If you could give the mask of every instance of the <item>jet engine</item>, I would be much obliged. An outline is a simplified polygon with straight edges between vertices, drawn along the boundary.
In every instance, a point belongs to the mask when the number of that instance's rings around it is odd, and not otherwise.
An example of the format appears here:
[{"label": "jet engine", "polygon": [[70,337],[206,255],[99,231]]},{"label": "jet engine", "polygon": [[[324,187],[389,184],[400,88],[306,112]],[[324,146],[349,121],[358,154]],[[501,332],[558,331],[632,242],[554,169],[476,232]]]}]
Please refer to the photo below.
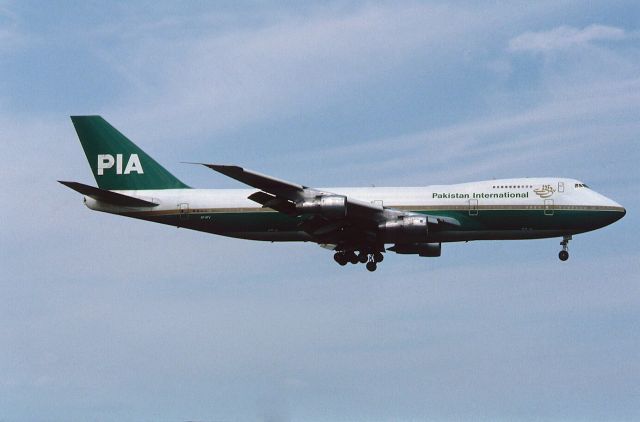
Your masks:
[{"label": "jet engine", "polygon": [[296,203],[296,211],[302,214],[319,214],[325,217],[333,219],[338,218],[344,218],[347,212],[346,201],[346,197],[337,195],[326,195],[313,199],[313,200]]},{"label": "jet engine", "polygon": [[423,242],[427,240],[428,232],[428,220],[426,216],[418,215],[410,215],[408,216],[402,216],[395,219],[389,220],[379,224],[379,229],[381,240],[385,243],[402,243]]},{"label": "jet engine", "polygon": [[387,249],[395,252],[399,254],[417,254],[422,257],[437,257],[441,256],[441,243],[409,243],[407,244],[397,244],[392,247]]}]

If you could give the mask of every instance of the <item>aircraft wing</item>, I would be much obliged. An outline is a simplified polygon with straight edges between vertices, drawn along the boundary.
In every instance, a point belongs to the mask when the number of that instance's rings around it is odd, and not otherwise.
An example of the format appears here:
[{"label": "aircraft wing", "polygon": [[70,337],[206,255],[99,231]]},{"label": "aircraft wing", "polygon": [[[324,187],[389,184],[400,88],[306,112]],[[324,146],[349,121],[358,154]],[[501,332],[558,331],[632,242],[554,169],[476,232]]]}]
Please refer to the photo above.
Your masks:
[{"label": "aircraft wing", "polygon": [[425,216],[429,224],[438,224],[461,225],[458,221],[450,217],[424,215],[390,208],[335,193],[323,191],[276,178],[233,165],[201,164],[211,169],[260,190],[252,194],[248,198],[262,205],[293,216],[299,215],[309,216],[302,222],[302,228],[323,243],[358,242],[374,242],[379,227],[387,221],[401,219],[408,216]]},{"label": "aircraft wing", "polygon": [[293,201],[298,200],[302,198],[307,187],[282,180],[233,165],[228,165],[206,164],[202,163],[204,166],[251,186],[280,197]]},{"label": "aircraft wing", "polygon": [[[202,164],[205,166],[220,173],[263,191],[253,194],[248,198],[267,207],[274,205],[282,204],[283,200],[294,202],[302,203],[306,200],[318,199],[322,197],[340,197],[342,196],[329,192],[321,191],[302,185],[286,181],[233,165]],[[347,214],[363,218],[378,220],[383,210],[383,207],[352,198],[346,198]]]}]

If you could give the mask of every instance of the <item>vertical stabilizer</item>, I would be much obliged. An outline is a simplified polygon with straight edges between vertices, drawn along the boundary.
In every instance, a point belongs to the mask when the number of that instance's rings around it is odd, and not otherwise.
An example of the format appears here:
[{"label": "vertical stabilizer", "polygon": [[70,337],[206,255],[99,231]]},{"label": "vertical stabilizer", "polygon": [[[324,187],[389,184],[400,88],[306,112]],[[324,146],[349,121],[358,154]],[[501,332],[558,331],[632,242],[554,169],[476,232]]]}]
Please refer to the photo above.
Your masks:
[{"label": "vertical stabilizer", "polygon": [[70,116],[99,188],[110,190],[136,190],[189,188],[100,116]]}]

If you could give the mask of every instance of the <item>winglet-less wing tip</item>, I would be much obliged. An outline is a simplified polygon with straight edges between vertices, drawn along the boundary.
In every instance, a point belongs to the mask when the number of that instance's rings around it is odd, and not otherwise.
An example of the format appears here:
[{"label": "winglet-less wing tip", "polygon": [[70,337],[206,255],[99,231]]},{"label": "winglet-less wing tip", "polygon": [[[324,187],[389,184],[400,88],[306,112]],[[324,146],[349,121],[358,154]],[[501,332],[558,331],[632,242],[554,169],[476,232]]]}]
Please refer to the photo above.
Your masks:
[{"label": "winglet-less wing tip", "polygon": [[211,169],[248,185],[262,190],[276,196],[281,196],[289,200],[293,200],[298,199],[306,187],[301,185],[279,179],[246,169],[242,167],[234,165],[206,164],[199,163]]},{"label": "winglet-less wing tip", "polygon": [[228,174],[234,172],[242,173],[244,170],[244,168],[239,166],[233,165],[229,165],[209,164],[202,164],[205,166],[209,168],[224,174]]},{"label": "winglet-less wing tip", "polygon": [[226,165],[216,164],[197,162],[180,162],[184,164],[201,165],[226,175],[229,175],[229,173],[242,173],[245,169],[242,167],[234,165]]}]

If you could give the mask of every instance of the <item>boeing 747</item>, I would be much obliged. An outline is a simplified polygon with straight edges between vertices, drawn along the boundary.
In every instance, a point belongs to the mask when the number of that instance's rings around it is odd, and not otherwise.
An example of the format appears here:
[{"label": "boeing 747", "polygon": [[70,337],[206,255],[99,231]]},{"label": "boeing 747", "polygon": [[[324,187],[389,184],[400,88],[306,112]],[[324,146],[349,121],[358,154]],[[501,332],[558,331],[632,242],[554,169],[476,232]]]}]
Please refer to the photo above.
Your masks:
[{"label": "boeing 747", "polygon": [[560,177],[503,179],[456,184],[409,187],[314,188],[272,177],[234,165],[198,163],[247,185],[250,189],[195,189],[184,184],[100,116],[72,116],[71,118],[98,186],[66,181],[59,182],[84,195],[84,203],[90,209],[224,236],[263,241],[303,241],[314,242],[334,251],[334,260],[341,265],[363,263],[369,271],[375,271],[387,251],[429,257],[441,256],[441,243],[461,241],[529,239],[562,237],[559,259],[565,262],[569,257],[568,244],[572,236],[604,227],[622,218],[626,212],[620,204],[594,191],[581,181]]}]

